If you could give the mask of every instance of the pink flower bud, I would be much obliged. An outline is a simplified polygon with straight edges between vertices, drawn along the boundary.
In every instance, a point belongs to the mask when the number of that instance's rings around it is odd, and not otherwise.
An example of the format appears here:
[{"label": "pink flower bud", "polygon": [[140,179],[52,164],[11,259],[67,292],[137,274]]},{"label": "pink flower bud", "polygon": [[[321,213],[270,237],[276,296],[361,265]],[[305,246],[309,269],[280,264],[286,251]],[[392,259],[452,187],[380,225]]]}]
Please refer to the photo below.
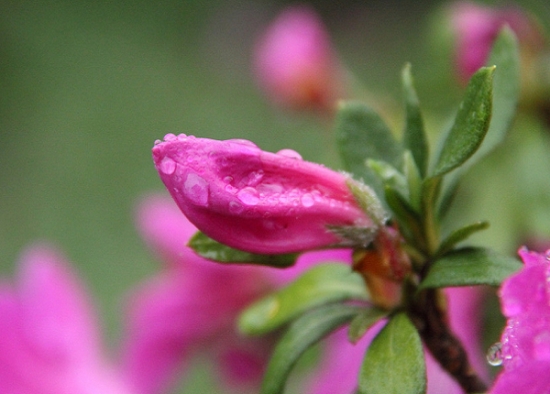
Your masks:
[{"label": "pink flower bud", "polygon": [[507,25],[513,30],[518,37],[523,49],[532,48],[540,48],[544,39],[535,22],[519,8],[493,8],[481,6],[468,2],[458,2],[451,9],[451,24],[457,40],[455,55],[458,75],[460,80],[466,83],[473,74],[486,62],[492,46],[501,28]]},{"label": "pink flower bud", "polygon": [[530,252],[525,248],[521,248],[519,253],[525,265],[522,270],[505,280],[500,290],[501,305],[503,313],[507,319],[507,325],[502,335],[500,352],[498,360],[504,365],[504,370],[498,378],[495,385],[491,391],[492,394],[511,393],[545,393],[550,392],[550,376],[548,372],[550,368],[550,284],[548,280],[550,276],[550,250],[543,254]]},{"label": "pink flower bud", "polygon": [[254,54],[254,70],[259,84],[270,98],[277,104],[294,109],[313,108],[324,110],[331,110],[335,102],[339,98],[342,82],[337,59],[332,49],[328,35],[321,21],[311,8],[292,6],[283,11],[257,43]]},{"label": "pink flower bud", "polygon": [[232,247],[253,253],[280,254],[342,244],[343,240],[333,232],[327,230],[329,226],[351,226],[366,227],[371,225],[371,221],[359,207],[347,186],[348,176],[328,169],[321,165],[304,161],[295,151],[285,150],[278,153],[265,152],[249,141],[241,140],[220,141],[189,136],[168,134],[162,142],[158,142],[153,149],[153,158],[161,179],[182,211],[197,228],[213,239]]}]

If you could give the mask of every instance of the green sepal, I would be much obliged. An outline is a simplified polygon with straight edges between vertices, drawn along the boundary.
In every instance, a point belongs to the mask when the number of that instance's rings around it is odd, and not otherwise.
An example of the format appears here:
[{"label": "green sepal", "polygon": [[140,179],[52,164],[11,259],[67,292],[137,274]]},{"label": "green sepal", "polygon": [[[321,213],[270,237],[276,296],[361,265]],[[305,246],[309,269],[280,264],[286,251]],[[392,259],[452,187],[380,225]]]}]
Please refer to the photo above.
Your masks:
[{"label": "green sepal", "polygon": [[481,231],[489,227],[489,222],[485,221],[479,221],[466,226],[460,228],[450,233],[442,242],[436,254],[436,255],[441,256],[445,254],[455,247],[454,246],[463,241],[476,232]]},{"label": "green sepal", "polygon": [[491,118],[492,104],[492,80],[495,67],[484,67],[477,71],[472,77],[466,90],[465,96],[460,106],[453,125],[445,140],[434,170],[433,176],[439,176],[447,173],[460,166],[470,158],[480,146],[488,130]]},{"label": "green sepal", "polygon": [[260,394],[279,394],[284,392],[285,384],[292,369],[302,354],[308,349],[333,331],[351,320],[360,311],[360,307],[339,304],[337,305],[327,305],[309,312],[293,322],[278,343],[270,360],[262,383]]},{"label": "green sepal", "polygon": [[432,263],[425,278],[419,285],[419,289],[431,288],[465,286],[476,285],[489,285],[496,286],[500,285],[502,281],[519,270],[523,266],[517,259],[504,255],[499,254],[489,249],[474,247],[467,247],[451,252],[436,260]]},{"label": "green sepal", "polygon": [[338,150],[345,170],[354,174],[356,179],[361,179],[367,184],[371,185],[377,193],[381,191],[381,183],[373,173],[365,165],[365,159],[384,160],[399,169],[402,152],[401,144],[396,141],[389,128],[378,114],[371,108],[360,102],[355,101],[341,102],[336,118],[336,134]]},{"label": "green sepal", "polygon": [[418,235],[421,234],[421,219],[419,215],[406,199],[396,190],[389,186],[386,186],[385,191],[385,196],[386,202],[392,211],[401,229],[405,232],[403,235],[412,236],[418,239]]},{"label": "green sepal", "polygon": [[230,264],[248,264],[269,266],[279,268],[285,268],[294,265],[298,257],[298,254],[289,254],[267,255],[251,253],[232,248],[226,245],[220,243],[210,238],[201,232],[197,232],[190,240],[188,244],[198,255],[205,258],[219,263]]},{"label": "green sepal", "polygon": [[405,127],[403,135],[403,142],[404,148],[410,151],[422,177],[426,175],[429,154],[428,145],[423,119],[419,106],[419,101],[414,86],[410,63],[406,64],[402,72],[402,83],[404,92],[406,116]]},{"label": "green sepal", "polygon": [[373,340],[368,349],[362,364],[359,379],[359,394],[385,394],[389,393],[412,394],[424,394],[426,390],[426,370],[422,345],[418,331],[404,312],[394,315],[387,324]]},{"label": "green sepal", "polygon": [[350,342],[354,344],[358,342],[366,333],[372,326],[382,319],[387,316],[389,312],[385,310],[374,307],[368,308],[360,312],[351,322],[349,326],[348,333],[348,338]]},{"label": "green sepal", "polygon": [[323,263],[316,266],[307,271],[287,286],[280,290],[256,302],[246,309],[241,315],[238,322],[239,328],[243,333],[250,335],[261,335],[272,331],[289,322],[309,310],[326,304],[351,300],[369,301],[369,295],[363,280],[360,275],[352,271],[349,265],[337,263]]}]

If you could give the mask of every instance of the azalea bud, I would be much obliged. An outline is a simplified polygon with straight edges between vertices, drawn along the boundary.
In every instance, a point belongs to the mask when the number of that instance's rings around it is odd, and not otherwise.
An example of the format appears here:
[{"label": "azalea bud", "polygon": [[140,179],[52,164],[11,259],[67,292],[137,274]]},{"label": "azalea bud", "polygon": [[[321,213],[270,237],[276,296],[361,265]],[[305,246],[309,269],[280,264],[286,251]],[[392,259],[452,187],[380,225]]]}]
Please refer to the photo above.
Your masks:
[{"label": "azalea bud", "polygon": [[512,29],[519,39],[522,58],[526,71],[534,52],[538,52],[544,47],[544,38],[538,26],[531,17],[518,8],[494,8],[486,7],[467,2],[459,2],[450,7],[450,22],[456,38],[455,61],[459,80],[465,84],[474,73],[486,63],[493,44],[501,28],[507,25]]},{"label": "azalea bud", "polygon": [[254,53],[254,70],[259,84],[268,96],[278,105],[294,109],[312,108],[331,111],[336,101],[341,95],[343,80],[336,56],[331,46],[329,37],[322,23],[314,11],[309,8],[292,6],[283,11],[267,30],[257,43]]},{"label": "azalea bud", "polygon": [[316,248],[346,244],[345,240],[327,227],[370,229],[372,222],[358,205],[348,187],[349,176],[329,169],[321,165],[302,160],[298,153],[288,150],[272,153],[263,151],[251,142],[243,140],[220,141],[190,136],[167,134],[163,142],[158,141],[153,150],[153,158],[160,177],[181,210],[196,227],[214,240],[232,247],[254,253],[276,254],[302,251]]}]

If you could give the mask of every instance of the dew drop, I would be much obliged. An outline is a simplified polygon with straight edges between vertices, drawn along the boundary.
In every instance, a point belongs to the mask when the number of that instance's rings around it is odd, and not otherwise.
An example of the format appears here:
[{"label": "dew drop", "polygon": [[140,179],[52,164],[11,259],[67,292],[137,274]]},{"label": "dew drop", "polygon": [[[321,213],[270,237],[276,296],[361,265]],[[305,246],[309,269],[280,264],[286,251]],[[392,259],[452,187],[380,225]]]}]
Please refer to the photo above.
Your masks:
[{"label": "dew drop", "polygon": [[177,139],[176,135],[172,133],[169,133],[164,136],[164,141],[173,141]]},{"label": "dew drop", "polygon": [[230,139],[225,142],[228,142],[246,146],[258,148],[256,147],[258,146],[251,141],[243,139]]},{"label": "dew drop", "polygon": [[259,198],[255,189],[250,187],[246,187],[239,191],[237,195],[238,199],[246,205],[253,206],[258,204],[259,200]]},{"label": "dew drop", "polygon": [[489,348],[486,355],[487,361],[491,366],[498,366],[502,365],[503,361],[502,347],[502,343],[501,342],[497,342],[492,345]]},{"label": "dew drop", "polygon": [[227,176],[223,178],[223,181],[226,183],[230,183],[232,182],[234,178],[231,176]]},{"label": "dew drop", "polygon": [[157,145],[161,143],[162,141],[159,139],[157,139],[154,141],[154,145]]},{"label": "dew drop", "polygon": [[231,201],[229,204],[229,209],[230,213],[235,214],[240,214],[244,209],[244,208],[239,202],[235,201]]},{"label": "dew drop", "polygon": [[313,197],[311,194],[305,193],[301,198],[301,202],[303,207],[308,208],[314,205],[314,201],[315,202]]},{"label": "dew drop", "polygon": [[279,155],[294,159],[301,160],[302,160],[302,156],[297,152],[291,149],[283,149],[279,151],[275,154]]},{"label": "dew drop", "polygon": [[187,136],[185,134],[181,133],[179,135],[178,133],[177,139],[181,141],[183,141],[187,139]]},{"label": "dew drop", "polygon": [[176,162],[172,159],[167,156],[165,156],[159,165],[159,168],[161,172],[167,175],[170,175],[174,173],[177,166]]},{"label": "dew drop", "polygon": [[238,191],[239,190],[235,187],[229,184],[224,187],[225,191],[232,194],[236,194]]},{"label": "dew drop", "polygon": [[185,181],[184,186],[184,195],[196,204],[202,206],[208,206],[209,194],[209,186],[207,182],[203,178],[198,175],[194,173],[189,173]]}]

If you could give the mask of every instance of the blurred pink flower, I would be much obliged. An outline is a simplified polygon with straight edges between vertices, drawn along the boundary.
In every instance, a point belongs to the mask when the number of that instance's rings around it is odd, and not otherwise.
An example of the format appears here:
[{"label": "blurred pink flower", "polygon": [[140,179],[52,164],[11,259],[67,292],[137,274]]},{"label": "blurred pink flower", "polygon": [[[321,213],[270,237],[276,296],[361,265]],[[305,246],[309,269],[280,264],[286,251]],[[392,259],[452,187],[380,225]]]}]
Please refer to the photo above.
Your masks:
[{"label": "blurred pink flower", "polygon": [[94,393],[117,394],[134,394],[125,384],[120,374],[109,363],[104,356],[99,338],[98,325],[92,306],[80,282],[63,257],[51,245],[37,244],[25,250],[18,264],[17,280],[13,283],[3,280],[0,287],[0,393],[25,394],[90,394]]},{"label": "blurred pink flower", "polygon": [[179,207],[192,223],[208,236],[226,245],[249,252],[271,254],[289,253],[342,244],[342,239],[333,232],[329,231],[327,227],[371,226],[372,222],[360,208],[348,187],[349,176],[329,169],[319,164],[303,161],[297,152],[288,150],[272,153],[263,151],[251,142],[244,140],[232,140],[220,141],[190,136],[167,134],[163,142],[157,141],[153,149],[154,163],[162,180]]},{"label": "blurred pink flower", "polygon": [[519,253],[525,265],[521,270],[504,281],[500,290],[501,307],[503,313],[507,319],[507,324],[501,338],[502,345],[500,357],[504,366],[504,370],[498,377],[494,386],[491,390],[491,394],[513,393],[532,394],[540,394],[550,392],[550,334],[550,284],[548,279],[550,275],[550,250],[543,254],[529,251],[525,248],[520,248]]},{"label": "blurred pink flower", "polygon": [[337,58],[332,48],[329,37],[319,17],[311,8],[303,6],[290,6],[284,10],[268,28],[258,41],[254,51],[254,71],[259,85],[276,104],[293,109],[313,108],[325,111],[332,111],[336,101],[341,95],[343,88],[342,72],[339,66]]},{"label": "blurred pink flower", "polygon": [[507,25],[514,31],[523,47],[540,48],[544,39],[537,25],[532,18],[517,7],[497,8],[488,7],[469,2],[457,2],[450,9],[452,27],[457,41],[455,54],[458,76],[461,81],[466,83],[475,72],[485,64],[493,43],[502,27]]},{"label": "blurred pink flower", "polygon": [[272,337],[258,338],[243,338],[236,332],[236,319],[244,307],[294,278],[308,268],[321,261],[331,261],[350,262],[352,251],[346,250],[304,253],[293,268],[282,270],[260,266],[236,265],[228,266],[207,261],[196,255],[186,246],[186,242],[197,229],[189,222],[170,198],[163,195],[152,195],[142,200],[137,210],[137,226],[144,240],[166,265],[162,273],[143,284],[129,297],[126,344],[123,351],[125,371],[129,381],[137,382],[145,394],[157,393],[179,374],[187,361],[200,352],[208,352],[215,358],[219,373],[220,385],[238,388],[241,392],[247,388],[257,389],[274,343]]}]

